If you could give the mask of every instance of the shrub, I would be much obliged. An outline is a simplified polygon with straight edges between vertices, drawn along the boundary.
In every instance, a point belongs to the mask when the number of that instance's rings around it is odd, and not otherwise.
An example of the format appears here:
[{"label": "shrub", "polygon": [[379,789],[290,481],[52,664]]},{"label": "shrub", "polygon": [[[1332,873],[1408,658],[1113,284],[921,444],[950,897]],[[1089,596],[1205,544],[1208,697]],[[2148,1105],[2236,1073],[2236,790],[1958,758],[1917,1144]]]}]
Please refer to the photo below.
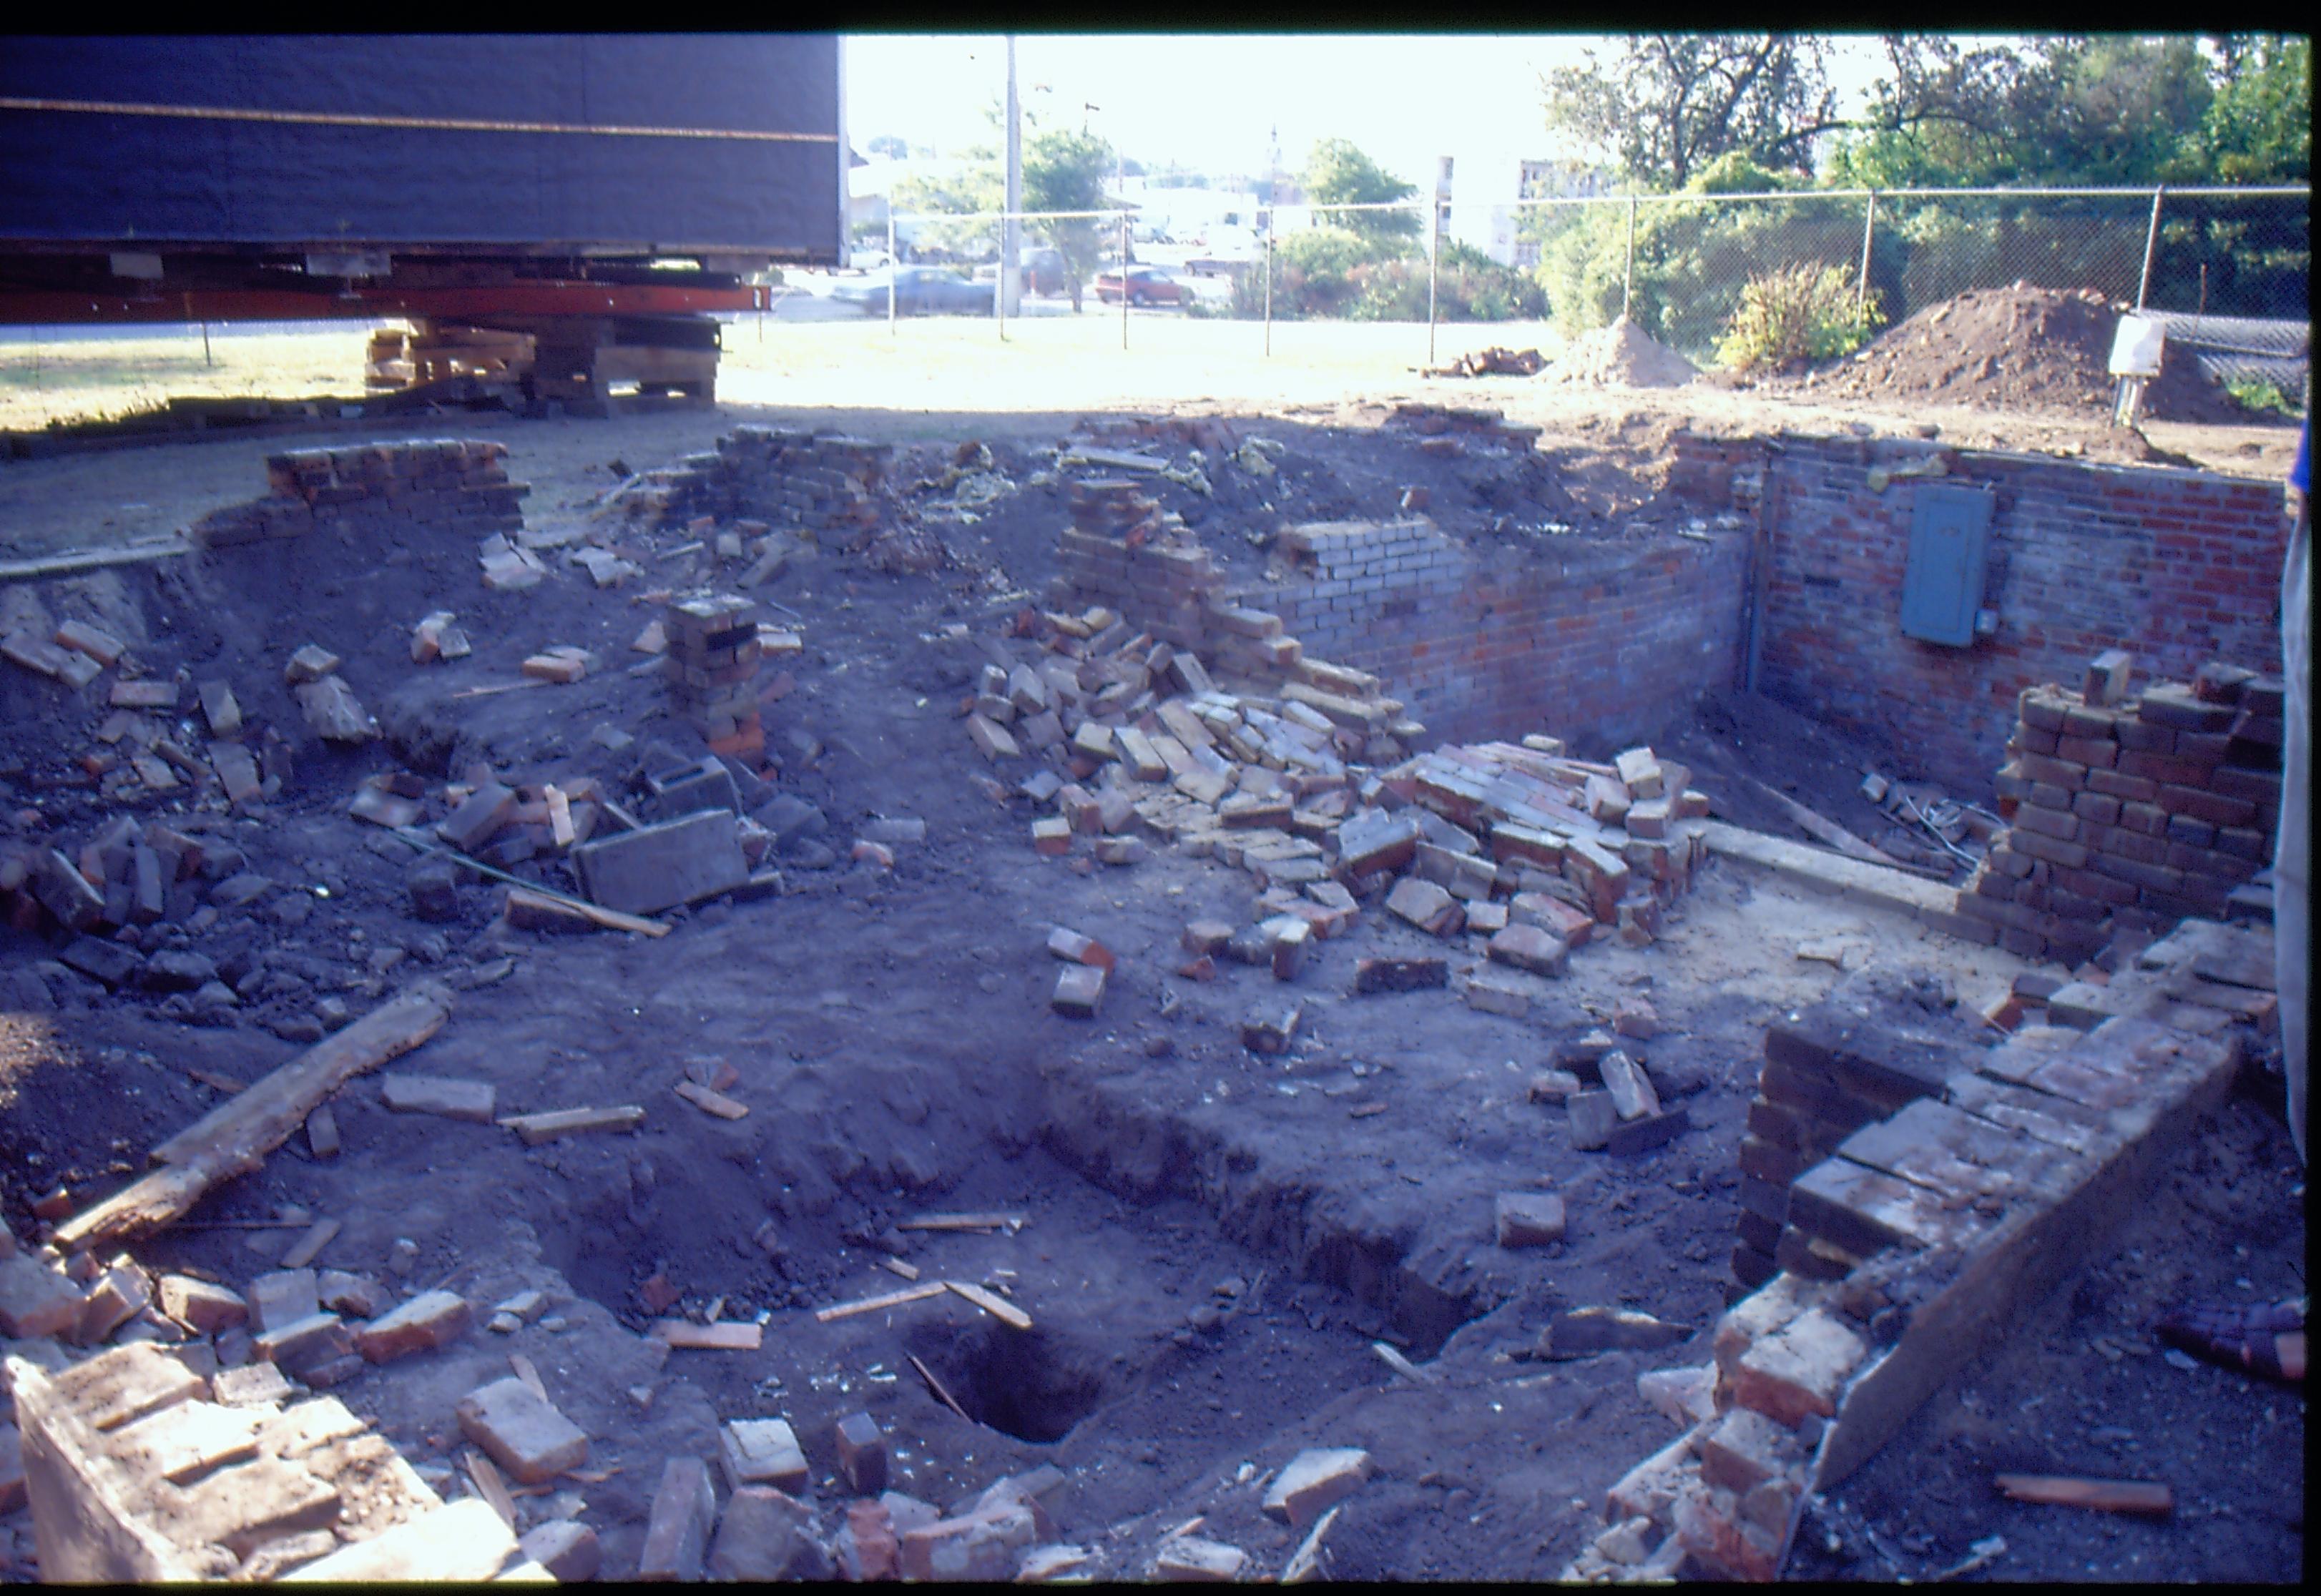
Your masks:
[{"label": "shrub", "polygon": [[2302,413],[2296,400],[2272,380],[2244,376],[2225,383],[2225,392],[2243,409],[2262,416],[2277,415],[2293,421]]},{"label": "shrub", "polygon": [[1849,354],[1865,344],[1884,318],[1873,297],[1859,297],[1851,274],[1842,268],[1807,262],[1751,277],[1717,351],[1720,363],[1738,372],[1779,370]]}]

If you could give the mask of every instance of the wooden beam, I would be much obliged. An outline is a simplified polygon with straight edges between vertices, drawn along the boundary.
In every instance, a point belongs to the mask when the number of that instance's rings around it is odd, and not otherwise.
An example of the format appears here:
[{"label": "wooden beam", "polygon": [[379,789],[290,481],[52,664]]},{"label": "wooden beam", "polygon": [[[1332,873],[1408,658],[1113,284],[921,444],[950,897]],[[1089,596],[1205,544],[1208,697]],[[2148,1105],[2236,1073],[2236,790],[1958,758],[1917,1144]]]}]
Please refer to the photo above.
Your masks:
[{"label": "wooden beam", "polygon": [[942,1283],[949,1290],[1015,1329],[1024,1330],[1031,1328],[1033,1321],[1029,1315],[1004,1299],[980,1286],[955,1281],[947,1281]]},{"label": "wooden beam", "polygon": [[414,987],[304,1052],[151,1150],[150,1160],[163,1166],[58,1228],[56,1243],[67,1251],[159,1227],[182,1216],[215,1183],[253,1171],[345,1082],[419,1046],[438,1031],[450,1013],[451,994],[432,981]]}]

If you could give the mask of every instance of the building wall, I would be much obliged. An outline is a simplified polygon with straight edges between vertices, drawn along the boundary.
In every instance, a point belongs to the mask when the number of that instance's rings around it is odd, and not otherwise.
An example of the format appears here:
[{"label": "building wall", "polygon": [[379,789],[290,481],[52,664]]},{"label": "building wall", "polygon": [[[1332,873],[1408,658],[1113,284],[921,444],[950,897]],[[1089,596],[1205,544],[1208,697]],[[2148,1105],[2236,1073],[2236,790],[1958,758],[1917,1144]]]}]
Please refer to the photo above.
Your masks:
[{"label": "building wall", "polygon": [[[2284,539],[2280,485],[2186,469],[2098,465],[2048,458],[1851,440],[1710,440],[1679,435],[1669,487],[1708,510],[1761,504],[1770,553],[1759,677],[1760,689],[1863,735],[1924,775],[1964,793],[1986,793],[2005,752],[2021,689],[2043,683],[2078,684],[2093,655],[2117,646],[2135,655],[2134,685],[2186,679],[2212,658],[2271,674],[2280,671],[2278,603]],[[1998,613],[1998,632],[1959,649],[1904,638],[1898,619],[1917,478],[1898,478],[1873,492],[1869,472],[1923,459],[1934,453],[1947,463],[1946,484],[1988,486],[1997,494],[1984,604]]]},{"label": "building wall", "polygon": [[1736,678],[1748,536],[1713,532],[1708,542],[1667,535],[1643,541],[1561,539],[1548,550],[1473,551],[1420,520],[1377,526],[1356,522],[1337,532],[1293,528],[1283,542],[1300,567],[1294,580],[1246,592],[1242,603],[1277,614],[1309,656],[1379,675],[1434,740],[1474,740],[1541,731],[1604,746],[1651,736],[1707,689],[1731,687]]}]

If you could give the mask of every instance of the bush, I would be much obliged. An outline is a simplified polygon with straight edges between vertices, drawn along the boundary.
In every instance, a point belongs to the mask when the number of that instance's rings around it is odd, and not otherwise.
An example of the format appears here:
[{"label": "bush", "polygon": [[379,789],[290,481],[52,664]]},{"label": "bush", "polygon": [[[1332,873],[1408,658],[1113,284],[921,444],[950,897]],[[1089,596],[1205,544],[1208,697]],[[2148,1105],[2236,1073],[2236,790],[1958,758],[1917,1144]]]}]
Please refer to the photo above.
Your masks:
[{"label": "bush", "polygon": [[[1340,317],[1361,321],[1424,321],[1428,306],[1428,274],[1424,253],[1406,253],[1406,245],[1369,240],[1340,229],[1320,228],[1283,236],[1275,248],[1272,312],[1277,320]],[[1451,241],[1443,249],[1436,282],[1436,313],[1444,322],[1537,320],[1545,315],[1546,297],[1537,283],[1525,273],[1498,264],[1470,246]],[[1236,282],[1233,313],[1244,318],[1263,315],[1264,279],[1261,263]]]},{"label": "bush", "polygon": [[2226,393],[2242,409],[2267,417],[2277,415],[2292,421],[2303,414],[2297,401],[2274,382],[2265,378],[2240,377],[2225,384]]},{"label": "bush", "polygon": [[1847,355],[1863,345],[1884,319],[1873,297],[1861,298],[1845,268],[1808,262],[1761,274],[1749,279],[1717,351],[1719,362],[1738,372],[1778,370]]}]

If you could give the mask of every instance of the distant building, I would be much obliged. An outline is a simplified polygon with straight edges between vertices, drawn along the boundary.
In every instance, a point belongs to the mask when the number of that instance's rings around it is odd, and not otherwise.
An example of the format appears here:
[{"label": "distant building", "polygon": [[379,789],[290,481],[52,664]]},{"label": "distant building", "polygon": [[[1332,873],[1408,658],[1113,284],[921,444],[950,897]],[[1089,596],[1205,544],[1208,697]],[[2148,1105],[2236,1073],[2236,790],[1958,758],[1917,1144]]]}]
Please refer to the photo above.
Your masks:
[{"label": "distant building", "polygon": [[1590,197],[1616,191],[1616,177],[1577,161],[1488,155],[1460,157],[1452,168],[1449,237],[1481,251],[1501,264],[1527,269],[1539,264],[1538,240],[1521,236],[1525,208],[1515,202]]}]

